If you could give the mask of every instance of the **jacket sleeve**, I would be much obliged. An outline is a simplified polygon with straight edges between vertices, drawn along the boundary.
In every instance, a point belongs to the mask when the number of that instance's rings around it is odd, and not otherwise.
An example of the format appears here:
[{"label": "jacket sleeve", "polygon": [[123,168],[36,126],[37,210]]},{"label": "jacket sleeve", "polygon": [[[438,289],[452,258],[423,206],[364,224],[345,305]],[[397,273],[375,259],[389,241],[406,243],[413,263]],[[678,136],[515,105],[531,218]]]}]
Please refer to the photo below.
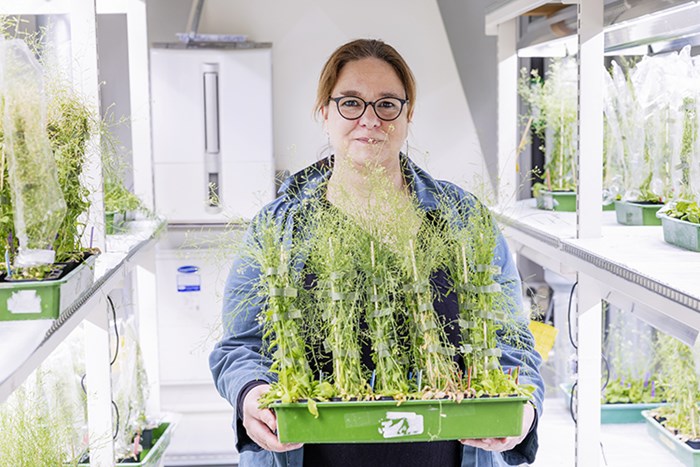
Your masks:
[{"label": "jacket sleeve", "polygon": [[521,443],[513,449],[502,453],[503,458],[508,464],[515,465],[534,462],[538,446],[537,431],[538,420],[542,413],[542,408],[544,393],[544,384],[540,374],[541,358],[534,348],[534,338],[529,329],[529,316],[523,308],[521,280],[514,261],[503,235],[499,233],[494,258],[494,264],[500,266],[502,272],[495,278],[509,297],[509,302],[511,309],[507,311],[512,314],[512,327],[507,334],[500,332],[499,345],[502,351],[500,362],[505,372],[519,367],[519,382],[535,386],[531,402],[535,405],[536,414],[535,419],[529,433]]},{"label": "jacket sleeve", "polygon": [[[236,447],[239,452],[260,449],[247,435],[243,426],[238,401],[241,392],[254,381],[273,382],[275,377],[269,371],[271,362],[263,348],[262,327],[257,318],[263,306],[263,298],[257,293],[256,286],[259,282],[260,268],[249,260],[239,255],[234,261],[225,285],[222,315],[224,334],[209,356],[210,367],[217,390],[233,407],[234,430],[236,437]],[[254,229],[252,225],[246,236],[245,244],[250,244]]]}]

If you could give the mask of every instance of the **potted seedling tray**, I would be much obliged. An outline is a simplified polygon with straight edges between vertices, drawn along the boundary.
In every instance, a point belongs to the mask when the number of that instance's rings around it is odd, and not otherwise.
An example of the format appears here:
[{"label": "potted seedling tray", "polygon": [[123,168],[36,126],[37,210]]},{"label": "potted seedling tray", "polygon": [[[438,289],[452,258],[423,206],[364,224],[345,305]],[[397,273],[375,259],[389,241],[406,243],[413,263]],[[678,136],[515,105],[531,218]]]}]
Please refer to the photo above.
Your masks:
[{"label": "potted seedling tray", "polygon": [[661,225],[661,221],[656,215],[657,212],[664,204],[639,203],[623,201],[615,201],[615,207],[617,222],[624,225],[632,225],[636,226],[641,225],[649,226],[654,225]]},{"label": "potted seedling tray", "polygon": [[647,431],[649,435],[667,448],[679,460],[685,465],[691,467],[700,467],[700,449],[696,449],[687,442],[682,441],[676,437],[652,416],[651,412],[646,410],[641,413],[647,424]]},{"label": "potted seedling tray", "polygon": [[576,212],[576,192],[570,191],[556,191],[540,190],[536,198],[536,206],[538,209],[570,212]]},{"label": "potted seedling tray", "polygon": [[459,402],[450,399],[440,400],[415,400],[399,402],[392,400],[333,402],[317,402],[318,418],[314,417],[309,411],[306,403],[275,403],[271,407],[276,412],[279,441],[285,443],[347,443],[400,442],[519,436],[522,428],[523,409],[527,397],[488,397],[463,400]]},{"label": "potted seedling tray", "polygon": [[[172,434],[174,430],[174,424],[169,422],[164,422],[152,430],[148,430],[144,430],[144,438],[149,431],[152,438],[152,445],[143,449],[138,456],[138,459],[132,458],[121,460],[116,465],[126,465],[136,467],[153,467],[158,466],[171,440]],[[81,459],[80,467],[89,467],[89,458]]]},{"label": "potted seedling tray", "polygon": [[657,214],[661,220],[662,224],[664,239],[666,242],[692,251],[700,252],[700,224],[693,223],[668,216],[664,214]]},{"label": "potted seedling tray", "polygon": [[94,278],[94,263],[97,255],[85,253],[82,261],[74,261],[63,263],[55,263],[53,268],[44,280],[14,280],[3,273],[0,277],[0,321],[7,321],[37,319],[55,319],[76,300],[81,293],[92,285]]},{"label": "potted seedling tray", "polygon": [[[601,404],[601,417],[600,415],[601,424],[625,424],[644,423],[644,418],[641,411],[654,409],[660,407],[664,403],[625,403],[611,404]],[[561,384],[560,389],[565,396],[565,400],[567,407],[570,405],[571,393],[571,385]]]}]

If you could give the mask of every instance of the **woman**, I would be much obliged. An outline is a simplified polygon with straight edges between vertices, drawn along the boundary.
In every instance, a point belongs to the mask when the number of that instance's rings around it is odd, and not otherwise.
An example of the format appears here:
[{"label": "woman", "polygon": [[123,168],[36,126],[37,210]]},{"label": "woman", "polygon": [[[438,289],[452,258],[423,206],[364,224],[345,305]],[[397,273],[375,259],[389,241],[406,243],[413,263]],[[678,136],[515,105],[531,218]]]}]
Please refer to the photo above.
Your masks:
[{"label": "woman", "polygon": [[[401,152],[414,109],[416,90],[413,74],[403,59],[394,48],[378,40],[356,40],[339,47],[327,61],[320,76],[315,109],[322,118],[334,156],[319,162],[291,177],[280,190],[281,196],[261,211],[267,215],[272,214],[286,231],[295,231],[295,217],[308,206],[307,200],[321,197],[341,211],[356,217],[371,216],[387,208],[369,184],[368,172],[380,168],[388,186],[409,204],[417,200],[418,208],[427,211],[441,209],[437,198],[451,197],[459,202],[472,196],[454,185],[434,179],[415,165]],[[357,444],[317,445],[282,444],[277,440],[275,415],[269,409],[258,409],[258,398],[270,388],[269,360],[260,356],[261,330],[256,318],[260,303],[248,306],[248,313],[239,313],[227,327],[225,336],[210,355],[210,364],[218,390],[234,407],[234,423],[241,466],[275,465],[282,466],[357,466],[368,465],[397,466],[457,466],[517,464],[533,461],[537,448],[537,414],[541,413],[543,386],[538,370],[540,359],[532,347],[532,338],[521,320],[521,326],[527,345],[525,349],[516,349],[505,343],[499,343],[503,351],[501,362],[503,369],[521,367],[521,381],[536,386],[532,404],[525,405],[522,434],[517,437],[422,443]],[[239,307],[242,299],[239,292],[261,272],[253,268],[245,268],[238,262],[233,265],[226,287],[225,314]],[[496,278],[514,297],[517,309],[520,281],[503,237],[499,235],[494,262],[503,271]],[[443,313],[452,303],[435,303],[436,312]]]}]

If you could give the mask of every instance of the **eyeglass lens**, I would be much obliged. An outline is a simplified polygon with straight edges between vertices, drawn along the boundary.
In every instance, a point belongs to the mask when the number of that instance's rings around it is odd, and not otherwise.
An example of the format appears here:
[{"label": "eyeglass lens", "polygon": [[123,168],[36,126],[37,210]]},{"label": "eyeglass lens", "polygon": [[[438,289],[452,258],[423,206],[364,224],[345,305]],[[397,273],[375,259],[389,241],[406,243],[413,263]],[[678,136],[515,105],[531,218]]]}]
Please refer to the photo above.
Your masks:
[{"label": "eyeglass lens", "polygon": [[401,100],[397,98],[388,97],[379,99],[373,103],[367,102],[360,98],[352,96],[345,96],[336,101],[340,115],[347,119],[356,119],[363,115],[368,105],[372,105],[378,117],[383,120],[389,121],[398,118],[403,108],[403,104]]}]

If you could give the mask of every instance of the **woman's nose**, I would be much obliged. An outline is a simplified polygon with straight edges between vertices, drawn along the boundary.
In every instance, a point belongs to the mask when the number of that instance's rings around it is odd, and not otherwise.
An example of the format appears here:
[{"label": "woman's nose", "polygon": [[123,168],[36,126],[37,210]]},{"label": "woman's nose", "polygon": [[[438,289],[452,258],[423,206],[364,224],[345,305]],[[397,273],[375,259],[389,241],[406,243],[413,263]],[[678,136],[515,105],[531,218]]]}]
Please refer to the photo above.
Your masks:
[{"label": "woman's nose", "polygon": [[375,110],[373,105],[368,105],[364,113],[360,119],[360,125],[367,127],[375,128],[381,125],[381,121],[378,117]]}]

